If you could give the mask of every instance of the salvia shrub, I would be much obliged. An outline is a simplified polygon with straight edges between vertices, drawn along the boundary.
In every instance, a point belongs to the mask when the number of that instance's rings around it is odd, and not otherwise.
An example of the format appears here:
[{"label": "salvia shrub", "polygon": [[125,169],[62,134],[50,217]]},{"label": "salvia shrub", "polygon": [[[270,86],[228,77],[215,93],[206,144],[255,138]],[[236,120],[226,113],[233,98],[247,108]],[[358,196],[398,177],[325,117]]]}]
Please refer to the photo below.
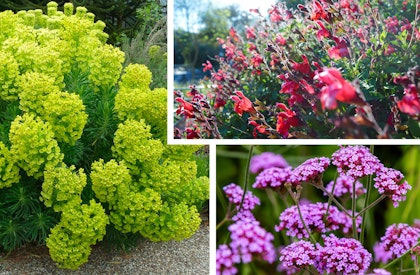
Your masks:
[{"label": "salvia shrub", "polygon": [[124,52],[106,43],[107,35],[103,31],[105,24],[94,20],[94,15],[81,6],[75,9],[71,3],[66,3],[62,12],[56,2],[49,2],[46,15],[40,10],[21,11],[16,14],[10,11],[0,12],[0,97],[0,189],[0,249],[10,251],[29,243],[46,244],[53,260],[62,268],[75,269],[87,261],[91,251],[91,246],[104,239],[124,248],[134,244],[140,236],[155,241],[182,240],[194,234],[201,222],[199,211],[209,197],[209,175],[198,174],[195,154],[201,146],[169,146],[166,141],[166,110],[167,90],[163,88],[150,89],[152,74],[146,66],[132,63],[123,69]]},{"label": "salvia shrub", "polygon": [[185,95],[179,91],[175,92],[176,122],[181,119],[186,120],[176,124],[174,136],[178,138],[418,138],[420,134],[418,119],[420,113],[419,88],[419,45],[420,35],[418,1],[311,0],[292,9],[287,8],[285,3],[273,4],[266,17],[256,9],[250,11],[258,16],[257,24],[246,27],[245,33],[240,33],[231,27],[228,37],[217,40],[224,50],[223,56],[217,56],[203,64],[203,70],[211,73],[209,82],[203,81],[204,88],[191,87],[191,91]]},{"label": "salvia shrub", "polygon": [[[293,168],[281,155],[267,152],[252,156],[249,161],[249,173],[257,174],[251,187],[248,191],[247,183],[242,187],[234,183],[220,185],[225,198],[219,197],[218,200],[223,211],[219,211],[218,238],[218,246],[216,254],[216,274],[238,274],[251,270],[253,274],[262,272],[288,274],[350,274],[389,274],[398,270],[401,272],[418,270],[418,255],[420,240],[420,228],[416,220],[413,224],[397,223],[382,227],[367,226],[367,214],[382,201],[392,202],[391,208],[397,208],[401,202],[405,201],[407,192],[412,188],[399,170],[388,167],[366,147],[359,145],[354,146],[341,146],[328,157],[312,157]],[[383,236],[378,239],[366,239],[376,235],[367,232],[372,230]],[[325,182],[325,175],[336,177],[333,181]],[[404,257],[404,265],[393,264]],[[322,201],[310,201],[308,194]],[[257,208],[261,209],[260,214],[253,215]],[[377,218],[378,225],[384,223]],[[274,227],[270,221],[274,219]],[[318,191],[319,196],[313,196]]]}]

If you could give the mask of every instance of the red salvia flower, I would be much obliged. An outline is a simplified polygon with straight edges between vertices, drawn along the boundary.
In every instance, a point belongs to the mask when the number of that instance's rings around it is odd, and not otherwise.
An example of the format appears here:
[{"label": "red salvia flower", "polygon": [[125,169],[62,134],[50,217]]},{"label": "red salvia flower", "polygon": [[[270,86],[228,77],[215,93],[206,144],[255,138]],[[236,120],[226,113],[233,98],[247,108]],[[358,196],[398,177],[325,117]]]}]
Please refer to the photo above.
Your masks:
[{"label": "red salvia flower", "polygon": [[289,109],[285,104],[281,103],[277,103],[277,107],[283,111],[279,112],[277,116],[277,120],[276,127],[277,132],[285,138],[287,138],[289,134],[289,130],[291,127],[299,125],[299,121],[297,117],[295,112]]},{"label": "red salvia flower", "polygon": [[256,111],[252,103],[242,92],[238,91],[235,92],[236,96],[231,96],[232,100],[235,102],[234,107],[234,111],[240,115],[241,117],[244,111],[252,114],[255,113],[256,113]]},{"label": "red salvia flower", "polygon": [[406,113],[412,116],[416,116],[420,114],[420,101],[417,89],[415,85],[413,84],[409,84],[407,88],[404,91],[404,95],[401,101],[397,102],[398,107],[401,111],[402,112]]},{"label": "red salvia flower", "polygon": [[321,4],[317,1],[313,1],[312,13],[310,15],[310,19],[316,21],[314,20],[326,19],[324,20],[328,19],[328,14],[324,9]]},{"label": "red salvia flower", "polygon": [[250,40],[251,39],[256,39],[255,29],[252,27],[250,27],[246,26],[246,38]]},{"label": "red salvia flower", "polygon": [[337,100],[347,103],[351,103],[359,105],[365,103],[358,95],[355,88],[347,81],[343,78],[339,70],[335,68],[324,68],[324,70],[316,75],[313,79],[318,79],[326,85],[322,87],[320,98],[323,109],[333,109],[337,108]]},{"label": "red salvia flower", "polygon": [[181,114],[184,115],[189,118],[193,118],[195,117],[194,112],[194,106],[190,103],[181,98],[177,98],[174,100],[180,103],[180,104],[177,110],[176,109],[176,114],[179,115]]},{"label": "red salvia flower", "polygon": [[256,138],[257,138],[257,132],[262,134],[266,134],[268,133],[266,127],[266,126],[258,124],[256,121],[252,120],[248,122],[250,123],[249,124],[253,126],[255,126],[253,133],[253,137]]},{"label": "red salvia flower", "polygon": [[210,61],[207,60],[206,63],[204,63],[202,64],[203,68],[203,72],[210,71],[214,68],[213,67]]},{"label": "red salvia flower", "polygon": [[281,17],[280,11],[277,6],[272,6],[272,8],[267,12],[269,13],[271,22],[275,23],[283,20],[282,15]]},{"label": "red salvia flower", "polygon": [[336,46],[334,46],[329,49],[328,50],[328,55],[332,58],[337,60],[342,58],[345,57],[349,57],[349,52],[348,50],[346,41],[343,39],[341,39],[334,37],[334,39],[336,42]]},{"label": "red salvia flower", "polygon": [[327,38],[331,36],[330,32],[328,30],[321,21],[317,21],[315,22],[319,25],[321,29],[317,31],[316,36],[319,41],[320,41],[324,38]]}]

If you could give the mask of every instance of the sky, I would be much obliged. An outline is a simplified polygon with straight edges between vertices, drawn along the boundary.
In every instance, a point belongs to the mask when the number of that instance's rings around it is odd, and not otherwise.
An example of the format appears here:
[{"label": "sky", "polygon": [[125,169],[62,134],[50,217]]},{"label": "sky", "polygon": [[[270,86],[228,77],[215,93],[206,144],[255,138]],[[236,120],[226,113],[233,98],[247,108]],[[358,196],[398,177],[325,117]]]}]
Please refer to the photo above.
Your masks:
[{"label": "sky", "polygon": [[275,1],[273,0],[263,0],[257,1],[237,0],[229,0],[217,1],[213,0],[212,3],[217,6],[228,6],[234,4],[240,6],[243,10],[247,11],[250,9],[256,9],[254,8],[260,9],[261,13],[265,14],[267,10],[271,7],[271,5],[275,3]]},{"label": "sky", "polygon": [[[237,0],[204,0],[196,2],[201,4],[201,7],[206,7],[210,4],[215,7],[222,7],[226,6],[235,5],[239,7],[244,11],[248,12],[250,8],[251,9],[259,9],[262,15],[266,15],[268,9],[277,1],[273,0],[261,0],[257,1]],[[179,15],[175,15],[174,22],[174,29],[181,28],[186,30],[186,19]],[[190,20],[192,21],[197,20],[198,16],[198,14],[190,13]],[[175,4],[178,0],[174,0]],[[198,28],[200,26],[194,26]],[[195,29],[191,31],[196,31]]]}]

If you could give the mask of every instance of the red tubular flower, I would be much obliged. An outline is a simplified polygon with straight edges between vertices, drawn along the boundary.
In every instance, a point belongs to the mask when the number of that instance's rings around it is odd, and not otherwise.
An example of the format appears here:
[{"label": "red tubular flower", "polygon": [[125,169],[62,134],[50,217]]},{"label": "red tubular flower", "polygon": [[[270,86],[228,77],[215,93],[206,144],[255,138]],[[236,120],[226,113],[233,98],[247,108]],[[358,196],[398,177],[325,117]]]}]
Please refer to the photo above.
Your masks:
[{"label": "red tubular flower", "polygon": [[277,107],[284,111],[282,111],[278,113],[277,118],[276,128],[277,132],[285,138],[287,138],[289,134],[289,131],[290,127],[299,125],[299,121],[297,117],[295,112],[289,109],[285,104],[281,103],[277,103]]},{"label": "red tubular flower", "polygon": [[317,1],[313,1],[312,13],[310,15],[310,19],[316,21],[314,20],[324,19],[328,19],[328,14],[324,9],[321,4]]},{"label": "red tubular flower", "polygon": [[210,61],[207,60],[206,63],[204,63],[202,64],[203,68],[203,72],[210,71],[214,68],[213,67]]},{"label": "red tubular flower", "polygon": [[280,11],[277,7],[273,5],[271,9],[267,12],[269,13],[271,22],[275,23],[283,20],[282,15],[281,17]]},{"label": "red tubular flower", "polygon": [[252,114],[255,113],[256,113],[256,111],[252,103],[242,92],[238,91],[237,91],[234,93],[238,96],[231,96],[232,100],[235,102],[234,107],[234,111],[240,115],[241,117],[244,111]]},{"label": "red tubular flower", "polygon": [[405,88],[404,95],[401,101],[397,102],[397,105],[399,109],[403,112],[408,114],[412,116],[418,116],[420,113],[420,101],[417,89],[415,85],[410,83],[406,89]]},{"label": "red tubular flower", "polygon": [[314,74],[312,70],[308,61],[308,58],[304,55],[302,55],[302,60],[304,60],[300,63],[298,63],[292,60],[292,68],[302,74],[311,78],[315,75]]},{"label": "red tubular flower", "polygon": [[252,56],[250,63],[251,61],[251,63],[254,67],[258,67],[262,62],[263,64],[263,59],[260,54],[256,53],[258,52],[253,52],[253,58]]},{"label": "red tubular flower", "polygon": [[178,107],[177,111],[176,109],[176,114],[179,115],[181,114],[184,115],[189,118],[193,118],[195,117],[194,112],[194,108],[192,104],[188,102],[181,98],[177,98],[174,100],[180,103],[180,104]]},{"label": "red tubular flower", "polygon": [[336,42],[336,46],[334,46],[329,49],[328,50],[328,54],[332,59],[336,59],[336,60],[340,59],[344,57],[349,57],[349,53],[346,42],[344,39],[341,39],[334,37],[334,39]]},{"label": "red tubular flower", "polygon": [[282,46],[286,45],[287,41],[286,40],[281,34],[277,34],[276,39],[275,38],[276,43],[277,43]]},{"label": "red tubular flower", "polygon": [[300,82],[299,83],[305,88],[308,93],[312,94],[316,93],[315,92],[312,86],[310,86],[308,82],[306,80],[302,79],[298,81]]},{"label": "red tubular flower", "polygon": [[266,128],[266,126],[258,124],[256,121],[252,120],[249,123],[250,125],[255,126],[253,133],[253,137],[256,138],[257,138],[257,132],[261,133],[262,134],[268,134]]},{"label": "red tubular flower", "polygon": [[320,27],[321,29],[317,31],[316,36],[319,41],[321,41],[324,37],[327,38],[331,36],[330,32],[329,32],[321,21],[316,21],[316,22]]},{"label": "red tubular flower", "polygon": [[199,139],[200,137],[199,133],[200,131],[200,130],[196,128],[193,129],[189,128],[188,128],[184,131],[186,131],[187,139]]},{"label": "red tubular flower", "polygon": [[252,27],[250,27],[246,26],[246,38],[250,40],[250,39],[254,39],[256,38],[255,29]]},{"label": "red tubular flower", "polygon": [[323,109],[333,109],[337,108],[337,100],[347,103],[352,103],[358,105],[365,103],[358,95],[355,88],[348,82],[343,78],[339,70],[335,68],[324,68],[324,70],[316,75],[313,79],[318,79],[327,86],[322,87],[321,92],[320,98]]}]

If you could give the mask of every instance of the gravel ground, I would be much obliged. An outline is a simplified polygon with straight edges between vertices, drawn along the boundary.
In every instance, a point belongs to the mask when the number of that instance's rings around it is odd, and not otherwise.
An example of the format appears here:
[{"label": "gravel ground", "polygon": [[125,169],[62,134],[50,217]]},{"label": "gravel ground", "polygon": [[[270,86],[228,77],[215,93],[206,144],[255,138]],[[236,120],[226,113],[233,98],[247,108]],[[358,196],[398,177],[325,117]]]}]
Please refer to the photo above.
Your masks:
[{"label": "gravel ground", "polygon": [[209,274],[209,225],[203,224],[197,232],[191,238],[178,242],[175,241],[154,243],[147,240],[139,242],[138,246],[129,253],[125,253],[121,251],[113,251],[106,253],[100,245],[93,248],[92,253],[89,258],[89,262],[83,265],[76,271],[71,271],[59,269],[51,259],[45,246],[27,247],[14,252],[5,259],[0,257],[0,275],[19,274],[89,274],[91,275],[98,274],[180,274],[184,275],[192,274],[196,275]]}]

